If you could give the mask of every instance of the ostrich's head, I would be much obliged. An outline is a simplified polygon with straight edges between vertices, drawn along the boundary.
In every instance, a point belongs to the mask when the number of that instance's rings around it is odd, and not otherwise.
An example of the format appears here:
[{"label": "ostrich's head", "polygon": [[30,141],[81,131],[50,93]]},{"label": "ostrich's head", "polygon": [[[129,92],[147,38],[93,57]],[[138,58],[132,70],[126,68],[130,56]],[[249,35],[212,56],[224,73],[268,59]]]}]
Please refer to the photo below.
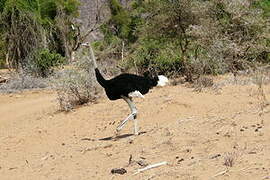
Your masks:
[{"label": "ostrich's head", "polygon": [[153,73],[153,71],[147,71],[143,73],[143,76],[147,78],[151,81],[151,85],[154,86],[156,86],[158,81],[158,77],[156,73]]},{"label": "ostrich's head", "polygon": [[82,43],[81,46],[88,47],[90,47],[90,43],[88,42],[84,42],[86,43]]},{"label": "ostrich's head", "polygon": [[150,79],[152,86],[165,86],[169,82],[168,78],[162,75],[158,75],[156,71],[147,71],[143,74],[144,76],[145,77],[146,77]]}]

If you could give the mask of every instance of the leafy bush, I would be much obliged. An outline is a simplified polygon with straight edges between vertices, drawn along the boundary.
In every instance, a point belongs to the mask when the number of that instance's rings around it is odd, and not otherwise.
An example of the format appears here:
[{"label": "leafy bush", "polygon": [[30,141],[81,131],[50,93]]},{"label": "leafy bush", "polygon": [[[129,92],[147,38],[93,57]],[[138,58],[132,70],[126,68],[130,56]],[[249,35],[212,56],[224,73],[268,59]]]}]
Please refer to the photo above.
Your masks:
[{"label": "leafy bush", "polygon": [[6,3],[5,9],[1,15],[0,27],[3,34],[2,38],[5,42],[6,46],[6,50],[9,55],[9,61],[11,66],[16,69],[24,68],[26,63],[26,57],[31,54],[33,50],[39,48],[41,44],[45,44],[44,39],[44,31],[39,23],[39,19],[35,16],[34,12],[29,12],[28,7],[30,10],[31,6],[25,6],[28,4],[21,1],[17,3],[13,1],[9,0]]},{"label": "leafy bush", "polygon": [[174,50],[175,44],[171,42],[162,41],[160,40],[150,39],[148,40],[142,41],[142,43],[135,50],[130,58],[129,66],[133,66],[135,64],[138,68],[139,73],[143,73],[146,69],[150,69],[152,68],[159,72],[163,74],[167,74],[170,72],[174,72],[178,71],[182,64],[180,60],[182,55],[181,55],[180,51]]},{"label": "leafy bush", "polygon": [[72,46],[73,48],[72,42],[75,37],[71,35],[73,30],[70,27],[72,23],[72,18],[78,15],[79,0],[2,0],[0,3],[1,6],[0,11],[0,32],[2,35],[0,38],[0,42],[5,40],[5,54],[8,54],[9,65],[17,70],[25,69],[28,62],[28,57],[35,53],[36,49],[48,48],[50,51],[54,51],[60,53],[68,58],[70,57]]},{"label": "leafy bush", "polygon": [[259,8],[261,8],[263,11],[263,15],[267,18],[269,18],[270,16],[270,1],[268,0],[259,0],[257,1],[256,1],[253,3],[254,7]]},{"label": "leafy bush", "polygon": [[6,56],[5,52],[6,54],[5,49],[5,45],[4,41],[1,40],[2,35],[0,35],[0,69],[3,68],[4,68],[5,62],[5,54]]},{"label": "leafy bush", "polygon": [[48,49],[41,49],[39,50],[38,50],[29,58],[28,63],[28,70],[36,76],[46,77],[53,72],[53,68],[58,66],[64,64],[65,60],[66,59],[59,54],[50,52]]},{"label": "leafy bush", "polygon": [[[172,74],[179,74],[184,75],[187,81],[193,81],[201,75],[206,74],[218,74],[246,69],[256,63],[269,63],[269,50],[270,46],[269,29],[269,0],[258,0],[254,1],[244,0],[234,0],[236,1],[224,0],[220,1],[214,0],[205,1],[193,0],[176,0],[172,1],[162,0],[154,1],[132,1],[130,5],[125,10],[129,10],[129,17],[136,19],[131,29],[132,34],[136,37],[136,41],[130,41],[125,48],[126,53],[124,61],[127,67],[135,67],[140,73],[150,68],[154,68],[161,73]],[[122,37],[115,33],[116,28],[107,22],[107,28],[103,31],[108,40],[102,47],[105,51],[109,47],[115,47],[113,52],[120,54]],[[127,16],[118,16],[114,22],[122,22]],[[106,54],[111,58],[119,59],[119,57]],[[123,7],[117,9],[118,11],[123,10]],[[130,28],[131,23],[127,26]],[[117,13],[112,13],[112,16]]]},{"label": "leafy bush", "polygon": [[111,0],[109,1],[109,5],[111,12],[111,17],[108,23],[108,25],[111,29],[113,34],[123,40],[130,41],[131,41],[135,38],[133,35],[132,30],[132,19],[130,15],[127,10],[123,8],[118,0]]},{"label": "leafy bush", "polygon": [[111,13],[111,17],[99,27],[104,36],[102,43],[102,53],[101,51],[102,57],[106,59],[106,57],[117,59],[123,59],[127,52],[130,48],[130,44],[135,43],[138,38],[136,31],[137,26],[141,23],[141,19],[135,9],[139,7],[136,5],[141,3],[133,3],[132,8],[132,12],[130,9],[124,8],[121,4],[119,0],[109,0],[108,5]]},{"label": "leafy bush", "polygon": [[[141,35],[137,41],[138,45],[135,50],[131,51],[131,58],[127,61],[140,62],[135,64],[144,71],[150,67],[148,66],[154,66],[159,73],[173,74],[191,74],[186,71],[192,71],[192,69],[189,65],[191,61],[190,57],[194,54],[196,47],[191,45],[192,39],[186,32],[189,26],[196,23],[196,19],[194,18],[194,14],[191,10],[192,5],[190,1],[184,0],[171,2],[164,0],[160,0],[156,1],[145,2],[144,6],[145,8],[144,16],[146,16],[143,21],[145,25],[139,27],[137,34]],[[141,60],[137,57],[142,57],[144,63],[142,67]]]}]

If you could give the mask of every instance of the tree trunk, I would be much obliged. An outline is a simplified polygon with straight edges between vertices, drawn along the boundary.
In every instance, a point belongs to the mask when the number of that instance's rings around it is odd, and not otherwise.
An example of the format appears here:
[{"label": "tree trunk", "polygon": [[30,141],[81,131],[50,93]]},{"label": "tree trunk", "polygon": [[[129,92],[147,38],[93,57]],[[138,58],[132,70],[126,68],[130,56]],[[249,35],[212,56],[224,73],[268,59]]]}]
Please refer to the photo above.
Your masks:
[{"label": "tree trunk", "polygon": [[122,41],[122,45],[121,58],[121,59],[123,63],[124,55],[124,49],[125,43],[126,42]]},{"label": "tree trunk", "polygon": [[6,55],[6,64],[5,64],[8,69],[11,70],[9,59],[9,52],[7,52]]}]

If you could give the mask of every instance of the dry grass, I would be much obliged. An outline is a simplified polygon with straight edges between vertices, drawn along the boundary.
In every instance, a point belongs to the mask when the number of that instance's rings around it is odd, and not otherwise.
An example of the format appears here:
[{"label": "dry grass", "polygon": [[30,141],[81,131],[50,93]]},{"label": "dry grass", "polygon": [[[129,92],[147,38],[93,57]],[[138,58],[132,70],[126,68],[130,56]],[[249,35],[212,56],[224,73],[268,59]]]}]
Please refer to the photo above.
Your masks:
[{"label": "dry grass", "polygon": [[0,93],[10,93],[19,92],[24,90],[37,89],[45,88],[49,86],[48,81],[48,79],[34,77],[30,75],[25,73],[21,73],[17,74],[13,73],[15,74],[11,74],[10,77],[6,83],[0,84]]},{"label": "dry grass", "polygon": [[95,76],[90,76],[87,72],[80,70],[72,69],[68,69],[57,73],[57,79],[55,80],[54,81],[53,85],[57,93],[57,99],[61,110],[65,111],[69,111],[75,107],[95,100],[98,96],[97,97],[98,90],[95,86]]},{"label": "dry grass", "polygon": [[227,167],[233,167],[233,165],[234,165],[237,158],[237,153],[233,152],[228,152],[230,153],[226,153],[224,157],[224,165]]},{"label": "dry grass", "polygon": [[194,89],[194,91],[201,92],[204,88],[211,87],[214,85],[213,78],[205,76],[200,76],[194,83],[193,85]]},{"label": "dry grass", "polygon": [[75,107],[86,103],[95,101],[98,96],[99,90],[97,84],[93,67],[94,67],[93,63],[90,57],[88,50],[80,49],[75,55],[75,59],[79,60],[65,69],[57,72],[55,76],[55,80],[53,82],[53,86],[57,93],[60,110],[69,111]]},{"label": "dry grass", "polygon": [[264,113],[264,109],[269,105],[269,102],[267,100],[266,95],[264,91],[264,85],[268,83],[269,83],[269,72],[267,67],[262,67],[264,68],[256,68],[258,69],[254,72],[254,76],[253,80],[254,84],[256,84],[258,88],[258,97],[260,113],[258,114],[262,115]]}]

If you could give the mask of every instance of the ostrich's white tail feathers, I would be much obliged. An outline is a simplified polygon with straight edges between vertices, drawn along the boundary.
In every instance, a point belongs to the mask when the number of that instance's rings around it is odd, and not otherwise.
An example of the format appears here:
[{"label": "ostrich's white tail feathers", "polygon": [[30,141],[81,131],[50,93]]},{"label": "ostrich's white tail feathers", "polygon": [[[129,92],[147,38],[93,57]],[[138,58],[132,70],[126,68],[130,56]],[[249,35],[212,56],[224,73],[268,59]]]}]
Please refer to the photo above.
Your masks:
[{"label": "ostrich's white tail feathers", "polygon": [[137,91],[132,92],[127,95],[130,97],[135,97],[144,98],[144,97],[140,92],[136,90]]},{"label": "ostrich's white tail feathers", "polygon": [[163,75],[159,75],[158,78],[159,79],[158,82],[157,86],[164,86],[169,82],[168,78]]}]

